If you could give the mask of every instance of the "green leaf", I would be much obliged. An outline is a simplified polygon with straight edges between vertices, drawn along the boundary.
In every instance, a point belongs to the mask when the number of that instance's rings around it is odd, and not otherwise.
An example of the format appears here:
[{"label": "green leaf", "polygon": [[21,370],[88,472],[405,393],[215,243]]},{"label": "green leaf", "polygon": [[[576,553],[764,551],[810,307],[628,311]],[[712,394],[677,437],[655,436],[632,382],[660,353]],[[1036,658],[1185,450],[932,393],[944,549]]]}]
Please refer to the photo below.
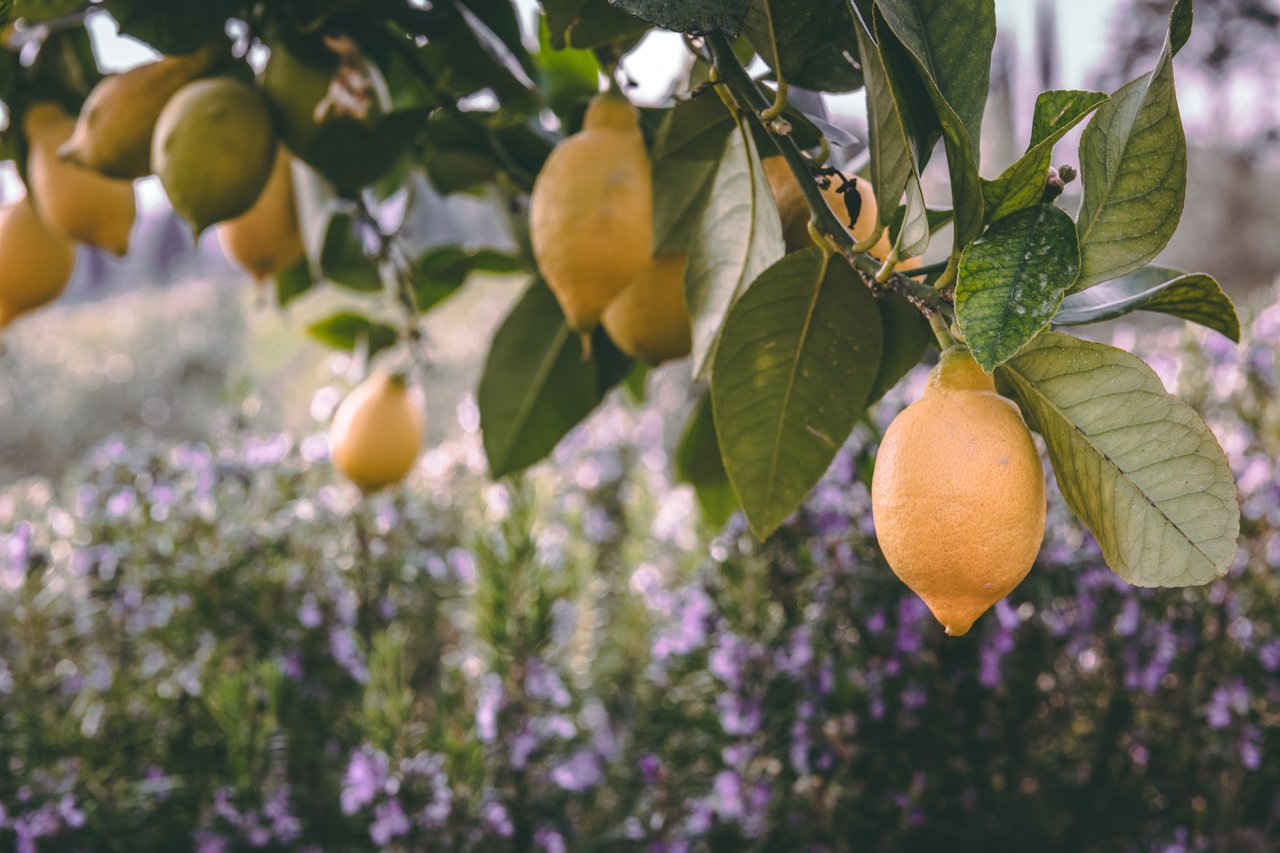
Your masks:
[{"label": "green leaf", "polygon": [[423,252],[413,263],[416,300],[419,310],[425,312],[455,292],[472,272],[487,272],[505,274],[525,271],[525,266],[519,258],[493,249],[468,249],[455,245],[436,246]]},{"label": "green leaf", "polygon": [[1086,91],[1047,91],[1037,96],[1031,141],[1025,154],[996,179],[982,182],[986,218],[989,223],[1039,203],[1043,195],[1047,173],[1051,165],[1054,144],[1069,130],[1082,120],[1107,98],[1105,94]]},{"label": "green leaf", "polygon": [[1050,322],[1079,271],[1079,254],[1073,223],[1067,214],[1053,205],[1040,204],[1005,218],[991,226],[982,238],[967,246],[960,259],[955,297],[956,318],[975,359],[987,373],[1010,358]]},{"label": "green leaf", "polygon": [[1097,111],[1081,136],[1080,157],[1083,197],[1077,220],[1081,249],[1082,269],[1075,289],[1080,290],[1140,268],[1162,251],[1176,229],[1185,202],[1187,151],[1176,95],[1172,57],[1180,45],[1182,22],[1189,26],[1190,2],[1180,2],[1174,7],[1173,28],[1153,71],[1122,86]]},{"label": "green leaf", "polygon": [[120,33],[140,40],[166,55],[191,54],[207,42],[224,36],[227,19],[236,12],[235,0],[208,0],[191,3],[157,3],[152,0],[107,0],[105,6],[119,25]]},{"label": "green leaf", "polygon": [[1237,343],[1240,338],[1240,325],[1235,307],[1214,277],[1201,273],[1188,274],[1169,268],[1148,266],[1115,280],[1067,296],[1053,319],[1054,325],[1081,325],[1113,319],[1137,310],[1160,312],[1195,322],[1221,333]]},{"label": "green leaf", "polygon": [[607,390],[626,376],[630,363],[618,356],[601,329],[592,341],[593,358],[585,361],[579,338],[569,327],[551,290],[540,280],[535,280],[504,320],[492,342],[477,393],[484,447],[494,478],[519,471],[543,459],[563,437],[599,404]]},{"label": "green leaf", "polygon": [[7,21],[10,13],[15,20],[23,19],[33,23],[45,21],[73,14],[84,8],[85,4],[82,0],[19,0],[15,3],[0,3],[0,26]]},{"label": "green leaf", "polygon": [[1153,370],[1136,357],[1119,349],[1047,331],[999,370],[1001,379],[1012,391],[1032,427],[1043,435],[1065,501],[1092,531],[1109,566],[1125,581],[1140,586],[1182,586],[1206,583],[1225,573],[1234,559],[1239,528],[1237,492],[1225,455],[1205,423],[1189,406],[1166,392]]},{"label": "green leaf", "polygon": [[774,531],[794,510],[823,475],[865,408],[880,365],[883,340],[881,317],[869,290],[843,259],[825,256],[818,247],[789,254],[765,271],[734,305],[726,320],[722,339],[715,353],[711,387],[717,433],[727,473],[754,532],[761,540]]},{"label": "green leaf", "polygon": [[395,329],[388,325],[372,321],[362,315],[351,312],[338,312],[307,327],[306,331],[310,336],[331,347],[349,352],[353,351],[363,342],[367,349],[367,354],[370,359],[379,352],[394,345],[398,339],[398,334]]},{"label": "green leaf", "polygon": [[675,453],[675,471],[678,482],[692,485],[704,520],[711,527],[718,530],[724,526],[739,506],[724,467],[715,429],[710,393],[703,393],[690,413]]},{"label": "green leaf", "polygon": [[826,92],[847,92],[862,87],[862,79],[858,66],[858,47],[846,0],[808,0],[802,4],[784,0],[751,0],[742,31],[765,62],[781,79],[794,86]]},{"label": "green leaf", "polygon": [[586,0],[542,0],[541,4],[548,33],[549,42],[552,47],[558,50],[566,47],[566,32],[578,19]]},{"label": "green leaf", "polygon": [[928,320],[904,297],[895,293],[887,293],[876,300],[883,328],[883,351],[881,361],[868,398],[868,405],[879,400],[905,376],[919,362],[933,338]]},{"label": "green leaf", "polygon": [[309,261],[304,257],[290,267],[278,273],[275,278],[275,285],[278,305],[282,308],[301,296],[311,289],[314,283],[311,273]]},{"label": "green leaf", "polygon": [[[869,132],[870,178],[879,202],[878,211],[882,225],[890,226],[890,233],[900,251],[908,256],[922,252],[927,246],[931,230],[920,225],[925,214],[916,161],[910,148],[914,138],[908,124],[911,113],[900,104],[898,91],[892,84],[883,58],[870,32],[857,20],[855,30],[863,65],[863,74],[866,88]],[[886,212],[893,212],[897,203],[906,193],[910,203],[886,218]]]},{"label": "green leaf", "polygon": [[353,214],[336,210],[330,217],[326,230],[320,258],[320,271],[324,277],[335,284],[349,289],[368,292],[382,289],[382,283],[376,262],[367,256],[363,248],[358,226]]},{"label": "green leaf", "polygon": [[963,248],[981,232],[984,205],[978,168],[981,123],[989,84],[991,55],[995,36],[994,0],[876,0],[876,9],[913,60],[937,113],[946,147],[955,221],[955,248]]},{"label": "green leaf", "polygon": [[567,123],[568,116],[577,108],[580,102],[592,96],[598,91],[600,67],[594,55],[590,51],[565,48],[556,50],[552,45],[545,17],[539,19],[539,50],[536,60],[540,88],[545,102],[561,119],[562,123]]},{"label": "green leaf", "polygon": [[408,153],[419,133],[427,123],[428,107],[397,110],[367,122],[344,116],[329,118],[318,125],[303,158],[346,195],[353,195],[360,189],[371,184],[395,168],[400,158]]},{"label": "green leaf", "polygon": [[749,133],[739,126],[728,138],[689,243],[689,265],[686,272],[685,285],[693,332],[693,368],[696,376],[704,375],[710,365],[724,319],[734,301],[746,286],[784,254],[781,225],[777,208]]},{"label": "green leaf", "polygon": [[582,49],[591,49],[608,45],[617,46],[619,53],[623,53],[649,31],[650,25],[639,18],[604,0],[586,0],[579,14],[568,31],[568,42],[571,47]]},{"label": "green leaf", "polygon": [[683,0],[676,2],[669,0],[610,0],[611,4],[656,26],[675,31],[703,34],[713,31],[719,31],[733,38],[737,37],[742,28],[748,5],[747,0]]},{"label": "green leaf", "polygon": [[732,117],[717,96],[708,90],[702,95],[679,103],[667,113],[659,129],[653,151],[654,219],[654,253],[659,254],[686,249],[708,190],[725,149],[726,138],[735,125]]}]

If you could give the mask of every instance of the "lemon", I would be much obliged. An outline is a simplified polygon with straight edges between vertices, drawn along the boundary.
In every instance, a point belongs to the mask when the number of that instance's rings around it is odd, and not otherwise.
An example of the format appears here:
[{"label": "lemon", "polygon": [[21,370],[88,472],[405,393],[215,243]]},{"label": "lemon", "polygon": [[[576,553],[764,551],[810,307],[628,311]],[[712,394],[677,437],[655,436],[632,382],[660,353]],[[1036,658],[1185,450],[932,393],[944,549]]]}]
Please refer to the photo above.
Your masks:
[{"label": "lemon", "polygon": [[56,299],[66,287],[74,270],[75,253],[73,244],[43,221],[35,210],[28,196],[0,207],[0,328],[7,326],[18,316],[42,306]]},{"label": "lemon", "polygon": [[165,57],[122,73],[109,75],[97,83],[84,102],[72,135],[59,150],[60,157],[115,178],[132,179],[151,174],[152,140],[157,120],[168,100],[185,85],[211,72],[228,53],[225,42],[214,42],[187,56]]},{"label": "lemon", "polygon": [[596,326],[605,308],[651,260],[653,200],[650,162],[634,109],[620,94],[598,95],[588,107],[582,130],[561,141],[548,157],[533,186],[530,215],[530,241],[541,272],[575,330],[586,333]]},{"label": "lemon", "polygon": [[691,350],[691,328],[685,296],[684,276],[688,258],[682,251],[654,258],[605,309],[601,321],[613,342],[626,354],[651,364],[656,364],[688,355]]},{"label": "lemon", "polygon": [[194,227],[197,236],[212,224],[237,217],[250,209],[262,191],[275,164],[276,146],[270,113],[264,99],[250,85],[225,77],[194,81],[178,91],[164,108],[156,124],[152,153],[154,165],[174,209]]},{"label": "lemon", "polygon": [[218,224],[216,233],[226,254],[260,282],[296,263],[305,253],[300,233],[292,175],[292,159],[284,147],[277,149],[275,164],[267,183],[258,199],[250,210],[237,218]]},{"label": "lemon", "polygon": [[[778,207],[783,227],[785,245],[788,252],[806,248],[812,243],[808,231],[810,212],[806,199],[786,160],[779,155],[763,160],[764,171]],[[856,242],[861,242],[869,238],[877,226],[878,206],[871,183],[862,178],[852,178],[861,203],[856,221],[851,224],[845,196],[838,190],[842,183],[838,177],[828,177],[828,186],[820,188],[826,202]],[[882,259],[886,257],[891,248],[887,228],[870,252],[876,257]]]},{"label": "lemon", "polygon": [[325,66],[309,64],[277,43],[271,47],[271,52],[260,79],[260,85],[275,115],[278,130],[285,145],[297,156],[306,160],[320,125],[316,115],[317,107],[328,94],[335,69],[333,62]]},{"label": "lemon", "polygon": [[978,617],[1017,586],[1030,570],[1043,538],[1046,511],[1043,470],[1033,440],[1015,404],[997,394],[992,380],[962,347],[944,351],[921,398],[902,411],[888,427],[876,458],[872,491],[873,517],[879,544],[893,572],[923,599],[950,636],[964,635]]},{"label": "lemon", "polygon": [[410,391],[402,375],[373,374],[354,389],[337,408],[329,434],[331,461],[341,473],[366,492],[399,482],[410,471],[420,452],[424,438],[424,417],[421,402]]},{"label": "lemon", "polygon": [[37,213],[48,223],[73,240],[100,248],[122,257],[128,250],[131,229],[136,217],[135,195],[131,182],[108,178],[96,172],[60,159],[56,150],[71,134],[76,121],[58,106],[51,103],[40,103],[31,107],[24,116],[23,128],[29,143],[28,177]]}]

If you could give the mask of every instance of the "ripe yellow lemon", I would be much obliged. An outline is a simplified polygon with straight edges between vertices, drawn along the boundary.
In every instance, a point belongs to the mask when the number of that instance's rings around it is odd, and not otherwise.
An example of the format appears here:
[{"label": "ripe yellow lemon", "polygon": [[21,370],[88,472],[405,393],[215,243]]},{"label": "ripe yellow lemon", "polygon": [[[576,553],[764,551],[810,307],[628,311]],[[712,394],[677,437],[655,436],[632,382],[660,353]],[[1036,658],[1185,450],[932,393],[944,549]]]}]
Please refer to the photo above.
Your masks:
[{"label": "ripe yellow lemon", "polygon": [[893,572],[923,599],[950,636],[963,635],[990,606],[1013,590],[1030,570],[1043,538],[1046,508],[1042,465],[1028,430],[1015,404],[996,393],[993,381],[962,347],[944,351],[921,398],[902,411],[886,430],[875,464],[872,492],[873,517],[879,544]]},{"label": "ripe yellow lemon", "polygon": [[546,161],[533,186],[529,225],[532,248],[540,270],[575,330],[586,333],[595,327],[604,309],[649,262],[651,255],[653,209],[651,167],[634,108],[620,94],[598,95],[588,107],[582,130],[559,143]]},{"label": "ripe yellow lemon", "polygon": [[260,282],[296,263],[305,253],[300,233],[293,187],[291,157],[283,146],[279,145],[273,170],[261,194],[250,210],[237,218],[219,224],[216,229],[220,243],[228,256]]},{"label": "ripe yellow lemon", "polygon": [[42,306],[56,299],[66,287],[74,269],[75,253],[73,244],[39,217],[27,196],[0,207],[0,328],[6,327],[18,316]]},{"label": "ripe yellow lemon", "polygon": [[688,355],[691,350],[691,327],[685,295],[684,278],[688,257],[685,252],[675,252],[654,258],[605,309],[601,321],[611,339],[624,353],[650,364],[656,364]]},{"label": "ripe yellow lemon", "polygon": [[193,225],[197,236],[212,224],[240,216],[252,207],[264,188],[275,162],[277,148],[270,112],[263,97],[252,87],[232,78],[220,77],[192,82],[177,92],[165,106],[156,124],[152,155],[153,163],[175,211]]},{"label": "ripe yellow lemon", "polygon": [[60,147],[59,154],[65,159],[117,179],[133,179],[151,174],[152,139],[157,120],[168,100],[185,85],[211,72],[227,54],[226,42],[214,42],[187,56],[165,57],[122,73],[109,75],[98,82],[85,100],[71,137]]},{"label": "ripe yellow lemon", "polygon": [[410,471],[420,452],[424,438],[424,415],[420,400],[409,389],[404,378],[398,375],[374,374],[354,389],[337,408],[329,435],[331,461],[341,473],[366,492],[399,482]]},{"label": "ripe yellow lemon", "polygon": [[76,121],[57,105],[45,102],[32,106],[24,115],[23,128],[29,143],[28,178],[35,207],[42,218],[72,240],[101,248],[122,257],[128,250],[131,229],[136,217],[135,195],[131,182],[108,178],[96,172],[60,159],[57,154],[58,148],[71,134]]},{"label": "ripe yellow lemon", "polygon": [[[763,160],[763,168],[778,207],[783,226],[784,242],[788,253],[806,248],[812,243],[808,231],[810,213],[807,202],[796,179],[785,159],[779,155]],[[861,203],[856,222],[850,224],[848,208],[845,197],[839,190],[841,183],[839,177],[830,177],[828,186],[821,188],[821,192],[828,205],[856,242],[868,239],[875,228],[878,216],[877,202],[871,184],[863,178],[852,178]],[[891,247],[886,229],[880,239],[870,251],[876,258],[884,259]]]}]

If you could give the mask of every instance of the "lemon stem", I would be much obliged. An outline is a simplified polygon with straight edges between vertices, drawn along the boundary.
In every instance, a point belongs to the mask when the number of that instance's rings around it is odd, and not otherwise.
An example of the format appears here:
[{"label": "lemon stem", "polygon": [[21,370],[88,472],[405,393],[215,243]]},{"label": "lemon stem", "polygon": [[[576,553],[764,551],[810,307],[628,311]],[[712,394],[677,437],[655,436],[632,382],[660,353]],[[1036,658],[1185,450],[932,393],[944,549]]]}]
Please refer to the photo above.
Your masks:
[{"label": "lemon stem", "polygon": [[940,291],[944,290],[955,280],[957,273],[959,256],[954,254],[949,259],[946,266],[941,274],[935,282],[933,286],[935,290]]},{"label": "lemon stem", "polygon": [[766,109],[760,113],[760,118],[767,122],[772,120],[781,115],[787,104],[789,85],[784,80],[779,80],[773,103]]},{"label": "lemon stem", "polygon": [[951,334],[945,319],[939,314],[929,314],[928,318],[930,325],[941,350],[945,351],[948,348],[956,346],[957,342]]},{"label": "lemon stem", "polygon": [[592,336],[590,332],[581,332],[579,337],[582,350],[582,359],[585,363],[591,360],[593,351],[592,346]]},{"label": "lemon stem", "polygon": [[854,244],[853,251],[858,252],[867,252],[878,243],[885,230],[884,225],[879,225],[867,238]]},{"label": "lemon stem", "polygon": [[816,221],[811,218],[808,222],[807,226],[809,235],[812,241],[823,251],[824,255],[828,257],[833,253],[837,251],[836,247],[826,234],[821,231]]}]

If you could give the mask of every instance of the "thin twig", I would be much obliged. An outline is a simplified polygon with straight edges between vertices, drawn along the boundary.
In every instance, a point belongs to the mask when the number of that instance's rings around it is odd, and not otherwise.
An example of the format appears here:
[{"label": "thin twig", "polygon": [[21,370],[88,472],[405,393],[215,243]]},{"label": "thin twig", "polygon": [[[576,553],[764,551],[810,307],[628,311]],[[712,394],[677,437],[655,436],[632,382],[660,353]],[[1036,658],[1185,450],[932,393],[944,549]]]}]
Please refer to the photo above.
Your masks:
[{"label": "thin twig", "polygon": [[880,284],[874,279],[881,265],[869,255],[855,251],[855,242],[826,202],[813,178],[813,166],[790,136],[775,132],[759,118],[759,113],[769,108],[771,102],[757,86],[735,55],[729,42],[723,34],[712,32],[705,37],[722,79],[739,101],[750,106],[744,113],[761,129],[770,134],[795,176],[818,228],[834,242],[840,253],[873,291],[894,291],[905,297],[925,314],[938,314],[949,304],[941,293],[900,273],[893,273]]}]

